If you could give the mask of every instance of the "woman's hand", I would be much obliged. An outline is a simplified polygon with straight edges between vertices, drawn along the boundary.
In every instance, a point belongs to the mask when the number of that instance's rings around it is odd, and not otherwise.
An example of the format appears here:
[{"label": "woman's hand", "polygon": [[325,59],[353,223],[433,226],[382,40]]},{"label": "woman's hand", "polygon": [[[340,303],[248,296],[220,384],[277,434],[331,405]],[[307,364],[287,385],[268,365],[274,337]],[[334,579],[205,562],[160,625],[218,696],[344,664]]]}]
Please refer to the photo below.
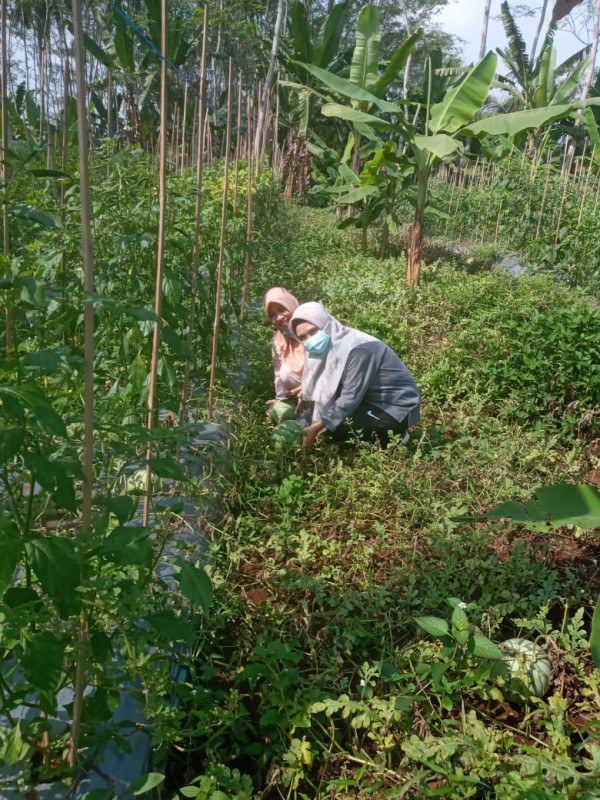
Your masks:
[{"label": "woman's hand", "polygon": [[318,422],[306,428],[304,432],[303,445],[304,448],[307,449],[313,446],[318,436],[321,432],[325,430],[325,426],[322,422]]}]

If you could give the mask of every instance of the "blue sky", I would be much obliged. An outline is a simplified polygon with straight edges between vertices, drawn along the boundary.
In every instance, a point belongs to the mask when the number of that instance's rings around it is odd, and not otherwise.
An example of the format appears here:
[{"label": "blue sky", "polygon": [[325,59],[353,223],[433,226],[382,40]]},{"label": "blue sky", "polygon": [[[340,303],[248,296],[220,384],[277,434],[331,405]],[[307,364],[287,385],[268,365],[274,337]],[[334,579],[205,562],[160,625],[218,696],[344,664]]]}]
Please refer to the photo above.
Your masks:
[{"label": "blue sky", "polygon": [[[434,18],[440,28],[465,40],[463,47],[464,64],[478,59],[483,18],[484,0],[450,0],[449,4]],[[487,43],[487,50],[506,46],[506,38],[501,20],[491,19],[500,15],[501,0],[492,0]],[[565,31],[558,31],[555,36],[558,64],[583,47],[572,33]],[[539,13],[533,18],[517,18],[517,23],[530,49],[539,19]],[[541,2],[524,3],[520,0],[521,4],[528,5],[533,9],[541,9]],[[553,5],[552,1],[549,5],[547,18]],[[547,27],[547,19],[543,29],[542,37]],[[510,2],[511,8],[518,3]]]}]

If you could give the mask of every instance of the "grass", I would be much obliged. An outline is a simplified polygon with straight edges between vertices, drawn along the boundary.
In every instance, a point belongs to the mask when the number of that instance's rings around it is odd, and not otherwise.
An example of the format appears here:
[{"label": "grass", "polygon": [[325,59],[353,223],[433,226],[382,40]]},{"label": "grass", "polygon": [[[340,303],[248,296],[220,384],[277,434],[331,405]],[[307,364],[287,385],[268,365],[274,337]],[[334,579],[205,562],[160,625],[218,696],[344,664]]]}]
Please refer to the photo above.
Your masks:
[{"label": "grass", "polygon": [[[357,254],[350,236],[335,229],[320,213],[296,207],[287,210],[260,244],[260,265],[253,279],[256,298],[272,285],[283,285],[303,300],[318,299],[340,319],[386,340],[408,364],[423,392],[423,420],[408,447],[393,446],[384,451],[361,445],[341,451],[324,442],[311,452],[281,457],[271,452],[263,402],[271,396],[270,330],[259,313],[250,321],[246,357],[250,364],[250,384],[232,401],[232,469],[218,487],[227,507],[213,551],[217,607],[194,665],[194,701],[189,703],[177,745],[188,751],[173,763],[178,785],[196,778],[188,796],[281,797],[450,797],[511,798],[596,797],[600,674],[591,668],[586,633],[591,606],[599,590],[597,541],[593,534],[566,528],[552,534],[534,534],[504,525],[458,524],[457,515],[489,508],[505,499],[527,499],[537,485],[577,481],[597,463],[593,409],[600,400],[596,384],[584,375],[597,350],[600,327],[585,297],[542,276],[514,279],[491,271],[469,274],[458,265],[435,263],[426,267],[420,287],[406,289],[403,257],[380,261]],[[458,600],[464,602],[471,627],[498,643],[509,636],[542,637],[554,666],[548,697],[510,704],[490,672],[490,663],[423,633],[413,618],[434,614],[448,621]],[[548,353],[544,340],[559,325],[562,333]],[[591,422],[582,428],[577,423],[586,411]]]}]

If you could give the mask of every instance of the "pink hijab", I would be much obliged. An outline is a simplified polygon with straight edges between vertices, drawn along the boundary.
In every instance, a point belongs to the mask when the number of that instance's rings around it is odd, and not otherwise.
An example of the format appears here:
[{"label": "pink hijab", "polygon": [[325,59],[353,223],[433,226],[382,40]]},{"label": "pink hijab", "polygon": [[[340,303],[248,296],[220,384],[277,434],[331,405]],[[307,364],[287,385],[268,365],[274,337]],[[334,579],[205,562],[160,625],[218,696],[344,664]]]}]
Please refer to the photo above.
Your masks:
[{"label": "pink hijab", "polygon": [[[305,348],[294,336],[284,336],[279,330],[274,335],[273,344],[282,364],[286,365],[292,372],[302,376],[305,359]],[[293,314],[299,304],[298,300],[289,292],[285,289],[280,287],[274,287],[267,292],[263,301],[263,307],[268,317],[269,304],[277,303]]]}]

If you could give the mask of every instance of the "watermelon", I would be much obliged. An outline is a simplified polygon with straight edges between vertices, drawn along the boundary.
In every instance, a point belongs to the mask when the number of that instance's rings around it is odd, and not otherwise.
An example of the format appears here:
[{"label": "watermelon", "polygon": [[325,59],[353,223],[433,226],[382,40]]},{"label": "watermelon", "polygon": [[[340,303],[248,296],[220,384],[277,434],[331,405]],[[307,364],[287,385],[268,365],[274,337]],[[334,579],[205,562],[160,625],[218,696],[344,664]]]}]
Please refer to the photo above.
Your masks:
[{"label": "watermelon", "polygon": [[[146,468],[136,470],[127,477],[127,492],[134,494],[145,494],[146,488]],[[152,493],[155,494],[160,493],[162,486],[161,478],[151,471],[151,479]]]},{"label": "watermelon", "polygon": [[279,452],[296,449],[302,446],[304,431],[303,427],[297,420],[286,420],[275,427],[271,435],[271,445],[273,449]]},{"label": "watermelon", "polygon": [[270,419],[277,424],[287,420],[295,420],[296,418],[294,407],[284,400],[278,400],[270,406]]},{"label": "watermelon", "polygon": [[506,697],[514,702],[521,702],[531,697],[544,697],[549,690],[552,667],[545,651],[537,644],[529,639],[513,638],[503,642],[498,646],[504,653],[503,659],[494,663],[494,672],[500,675],[501,681],[506,691]]}]

